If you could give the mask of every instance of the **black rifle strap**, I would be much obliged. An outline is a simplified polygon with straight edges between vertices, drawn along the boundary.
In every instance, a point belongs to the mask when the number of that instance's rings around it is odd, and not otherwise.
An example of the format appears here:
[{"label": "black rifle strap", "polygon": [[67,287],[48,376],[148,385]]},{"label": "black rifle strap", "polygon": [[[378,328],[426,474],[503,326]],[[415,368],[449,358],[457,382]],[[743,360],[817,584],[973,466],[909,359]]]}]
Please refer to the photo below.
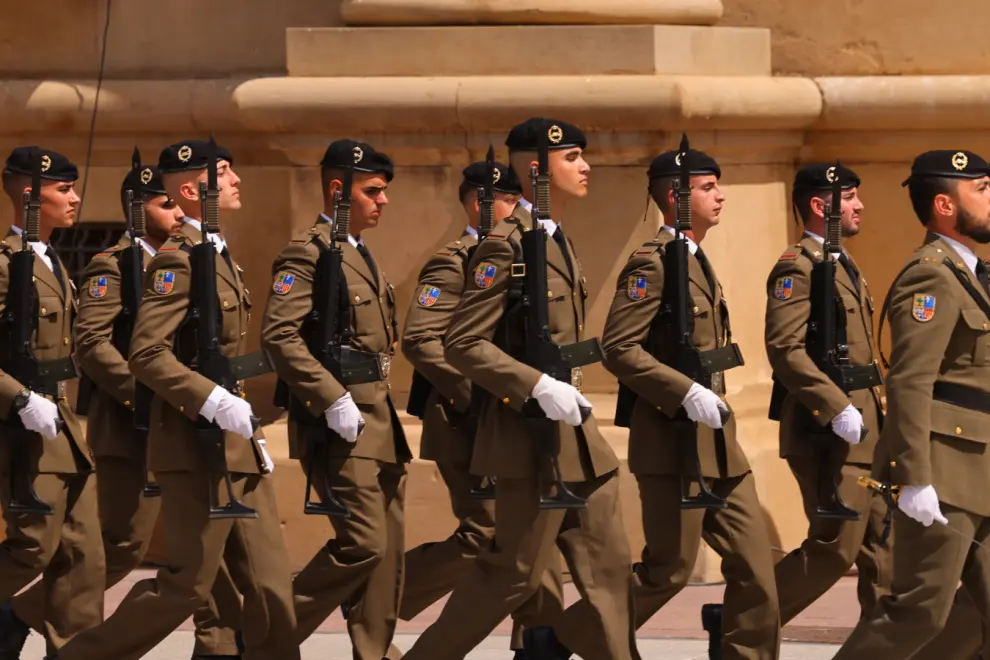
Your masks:
[{"label": "black rifle strap", "polygon": [[987,317],[990,321],[990,304],[982,293],[972,282],[968,276],[967,272],[960,268],[949,258],[945,258],[942,263],[951,270],[963,287],[969,294]]}]

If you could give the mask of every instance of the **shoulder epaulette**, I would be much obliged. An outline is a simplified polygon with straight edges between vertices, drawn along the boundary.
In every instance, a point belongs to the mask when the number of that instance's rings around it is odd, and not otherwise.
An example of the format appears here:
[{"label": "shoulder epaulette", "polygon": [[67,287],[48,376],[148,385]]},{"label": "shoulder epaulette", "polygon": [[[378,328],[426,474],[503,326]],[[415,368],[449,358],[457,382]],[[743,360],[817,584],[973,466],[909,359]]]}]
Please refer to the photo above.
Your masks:
[{"label": "shoulder epaulette", "polygon": [[634,251],[634,256],[648,256],[656,253],[663,247],[663,243],[656,241],[650,241],[643,244],[641,247]]}]

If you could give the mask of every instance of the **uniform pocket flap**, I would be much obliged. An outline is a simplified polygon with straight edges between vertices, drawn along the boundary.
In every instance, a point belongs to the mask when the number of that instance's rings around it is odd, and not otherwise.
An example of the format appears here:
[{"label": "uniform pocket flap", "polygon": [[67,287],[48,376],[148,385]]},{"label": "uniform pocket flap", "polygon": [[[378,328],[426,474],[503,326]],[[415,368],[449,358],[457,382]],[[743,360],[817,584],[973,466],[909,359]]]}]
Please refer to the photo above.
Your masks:
[{"label": "uniform pocket flap", "polygon": [[931,432],[939,435],[966,440],[983,444],[990,442],[990,427],[987,423],[987,414],[983,412],[960,407],[941,401],[933,400],[931,407]]},{"label": "uniform pocket flap", "polygon": [[218,296],[222,310],[227,310],[236,309],[239,305],[239,299],[236,291],[219,291]]},{"label": "uniform pocket flap", "polygon": [[961,310],[961,314],[966,325],[971,329],[980,332],[985,332],[990,331],[990,320],[979,308],[968,308]]}]

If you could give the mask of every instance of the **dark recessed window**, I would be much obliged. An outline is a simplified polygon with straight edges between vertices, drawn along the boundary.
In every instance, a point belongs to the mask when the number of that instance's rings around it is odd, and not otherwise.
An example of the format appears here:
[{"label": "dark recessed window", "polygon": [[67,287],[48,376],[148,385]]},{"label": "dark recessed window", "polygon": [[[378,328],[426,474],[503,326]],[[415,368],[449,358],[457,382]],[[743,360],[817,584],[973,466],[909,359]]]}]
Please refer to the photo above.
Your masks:
[{"label": "dark recessed window", "polygon": [[69,228],[53,230],[51,243],[78,287],[82,284],[80,280],[86,267],[95,255],[116,244],[125,229],[124,222],[92,222],[88,221]]}]

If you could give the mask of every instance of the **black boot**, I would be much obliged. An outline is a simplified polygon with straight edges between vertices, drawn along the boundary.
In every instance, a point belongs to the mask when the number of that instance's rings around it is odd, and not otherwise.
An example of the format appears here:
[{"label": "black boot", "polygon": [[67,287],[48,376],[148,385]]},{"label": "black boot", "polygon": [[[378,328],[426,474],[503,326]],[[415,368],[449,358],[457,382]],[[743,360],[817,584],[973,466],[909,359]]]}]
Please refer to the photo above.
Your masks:
[{"label": "black boot", "polygon": [[530,657],[524,649],[518,649],[514,651],[514,656],[513,660],[530,660]]},{"label": "black boot", "polygon": [[720,604],[706,604],[702,606],[701,614],[702,624],[705,631],[709,632],[709,647],[708,651],[710,660],[722,660],[722,616],[723,606]]},{"label": "black boot", "polygon": [[7,601],[0,609],[0,660],[19,660],[20,655],[30,631],[29,627],[14,615],[11,602]]},{"label": "black boot", "polygon": [[572,653],[558,639],[552,627],[536,627],[538,628],[524,629],[523,638],[525,658],[529,660],[570,660]]}]

